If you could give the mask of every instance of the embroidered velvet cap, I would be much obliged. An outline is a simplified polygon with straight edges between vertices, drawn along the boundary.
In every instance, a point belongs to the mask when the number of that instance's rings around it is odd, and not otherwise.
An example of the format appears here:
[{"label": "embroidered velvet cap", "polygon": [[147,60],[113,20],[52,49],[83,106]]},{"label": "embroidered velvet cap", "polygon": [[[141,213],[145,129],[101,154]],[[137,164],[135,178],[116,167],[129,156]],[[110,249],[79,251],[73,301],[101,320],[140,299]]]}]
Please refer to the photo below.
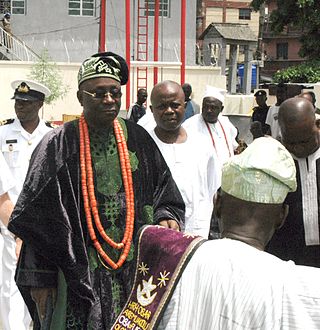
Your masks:
[{"label": "embroidered velvet cap", "polygon": [[217,99],[222,102],[222,104],[224,103],[225,95],[226,91],[222,89],[214,87],[215,86],[206,85],[205,93],[203,97],[204,98],[208,97],[212,97]]},{"label": "embroidered velvet cap", "polygon": [[28,101],[44,101],[45,97],[49,97],[51,94],[51,92],[47,87],[40,83],[34,81],[28,80],[16,80],[11,83],[11,87],[15,90],[14,95],[12,99]]},{"label": "embroidered velvet cap", "polygon": [[260,203],[271,204],[282,204],[286,197],[288,192],[295,191],[297,186],[296,181],[296,168],[292,156],[280,142],[270,137],[261,137],[256,139],[240,154],[231,158],[228,162],[224,164],[222,171],[222,178],[221,189],[231,195],[242,200]]},{"label": "embroidered velvet cap", "polygon": [[89,79],[104,77],[111,78],[117,81],[122,85],[126,84],[128,80],[128,67],[125,59],[115,53],[109,52],[95,54],[90,57],[83,62],[79,70],[78,77],[78,87],[83,82]]}]

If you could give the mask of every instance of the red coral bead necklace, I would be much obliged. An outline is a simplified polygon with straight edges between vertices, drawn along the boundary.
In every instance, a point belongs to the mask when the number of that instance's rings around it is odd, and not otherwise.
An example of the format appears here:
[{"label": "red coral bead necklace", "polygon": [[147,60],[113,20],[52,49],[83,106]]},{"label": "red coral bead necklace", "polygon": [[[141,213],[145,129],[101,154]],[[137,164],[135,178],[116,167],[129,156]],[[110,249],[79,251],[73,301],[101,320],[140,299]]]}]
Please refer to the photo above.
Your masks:
[{"label": "red coral bead necklace", "polygon": [[[134,198],[132,174],[128,150],[126,142],[122,128],[117,119],[114,120],[113,125],[118,151],[120,163],[123,184],[125,192],[127,208],[126,217],[126,225],[122,241],[118,243],[113,240],[106,233],[101,223],[98,211],[98,205],[95,196],[92,163],[90,145],[90,140],[87,123],[82,112],[79,123],[80,139],[80,161],[82,188],[83,199],[87,225],[89,234],[94,246],[98,253],[109,266],[113,269],[117,269],[121,267],[127,258],[129,253],[132,241],[134,226]],[[112,260],[103,249],[97,238],[93,224],[92,215],[96,227],[103,240],[113,248],[122,250],[121,254],[117,262]]]}]

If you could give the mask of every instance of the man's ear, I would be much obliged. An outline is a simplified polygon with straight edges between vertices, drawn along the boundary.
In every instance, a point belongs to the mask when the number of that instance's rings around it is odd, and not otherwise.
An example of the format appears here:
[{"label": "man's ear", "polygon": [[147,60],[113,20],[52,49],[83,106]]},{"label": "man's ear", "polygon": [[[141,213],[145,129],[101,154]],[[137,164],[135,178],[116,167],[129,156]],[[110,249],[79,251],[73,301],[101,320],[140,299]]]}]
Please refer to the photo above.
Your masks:
[{"label": "man's ear", "polygon": [[38,108],[39,110],[43,107],[44,103],[44,101],[38,101]]},{"label": "man's ear", "polygon": [[81,105],[82,106],[83,106],[83,102],[82,97],[83,95],[80,91],[79,89],[77,92],[77,97]]},{"label": "man's ear", "polygon": [[151,104],[150,106],[149,106],[152,113],[153,113],[153,108]]},{"label": "man's ear", "polygon": [[280,212],[279,221],[278,225],[276,229],[280,229],[283,225],[288,215],[289,211],[289,205],[285,204],[282,204],[282,207]]}]

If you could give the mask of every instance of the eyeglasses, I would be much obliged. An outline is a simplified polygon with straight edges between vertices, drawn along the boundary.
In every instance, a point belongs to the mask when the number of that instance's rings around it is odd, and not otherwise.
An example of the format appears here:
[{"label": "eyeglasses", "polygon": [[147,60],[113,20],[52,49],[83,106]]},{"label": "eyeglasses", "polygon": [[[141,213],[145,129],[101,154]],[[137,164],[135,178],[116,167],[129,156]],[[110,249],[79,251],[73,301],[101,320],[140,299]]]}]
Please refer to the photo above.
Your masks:
[{"label": "eyeglasses", "polygon": [[113,89],[109,91],[97,91],[92,93],[88,91],[84,90],[82,91],[86,94],[89,95],[93,98],[98,99],[103,99],[109,96],[113,99],[117,99],[121,97],[122,95],[122,94],[121,90],[117,89]]}]

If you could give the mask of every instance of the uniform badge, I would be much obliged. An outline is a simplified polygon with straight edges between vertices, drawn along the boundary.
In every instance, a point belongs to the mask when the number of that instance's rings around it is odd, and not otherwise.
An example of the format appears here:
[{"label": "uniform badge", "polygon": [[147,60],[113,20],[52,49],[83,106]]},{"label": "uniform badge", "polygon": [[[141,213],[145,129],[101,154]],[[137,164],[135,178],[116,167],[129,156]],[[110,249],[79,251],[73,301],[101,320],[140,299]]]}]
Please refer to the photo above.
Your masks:
[{"label": "uniform badge", "polygon": [[21,93],[29,93],[30,89],[30,87],[24,82],[23,82],[18,86],[17,91]]}]

